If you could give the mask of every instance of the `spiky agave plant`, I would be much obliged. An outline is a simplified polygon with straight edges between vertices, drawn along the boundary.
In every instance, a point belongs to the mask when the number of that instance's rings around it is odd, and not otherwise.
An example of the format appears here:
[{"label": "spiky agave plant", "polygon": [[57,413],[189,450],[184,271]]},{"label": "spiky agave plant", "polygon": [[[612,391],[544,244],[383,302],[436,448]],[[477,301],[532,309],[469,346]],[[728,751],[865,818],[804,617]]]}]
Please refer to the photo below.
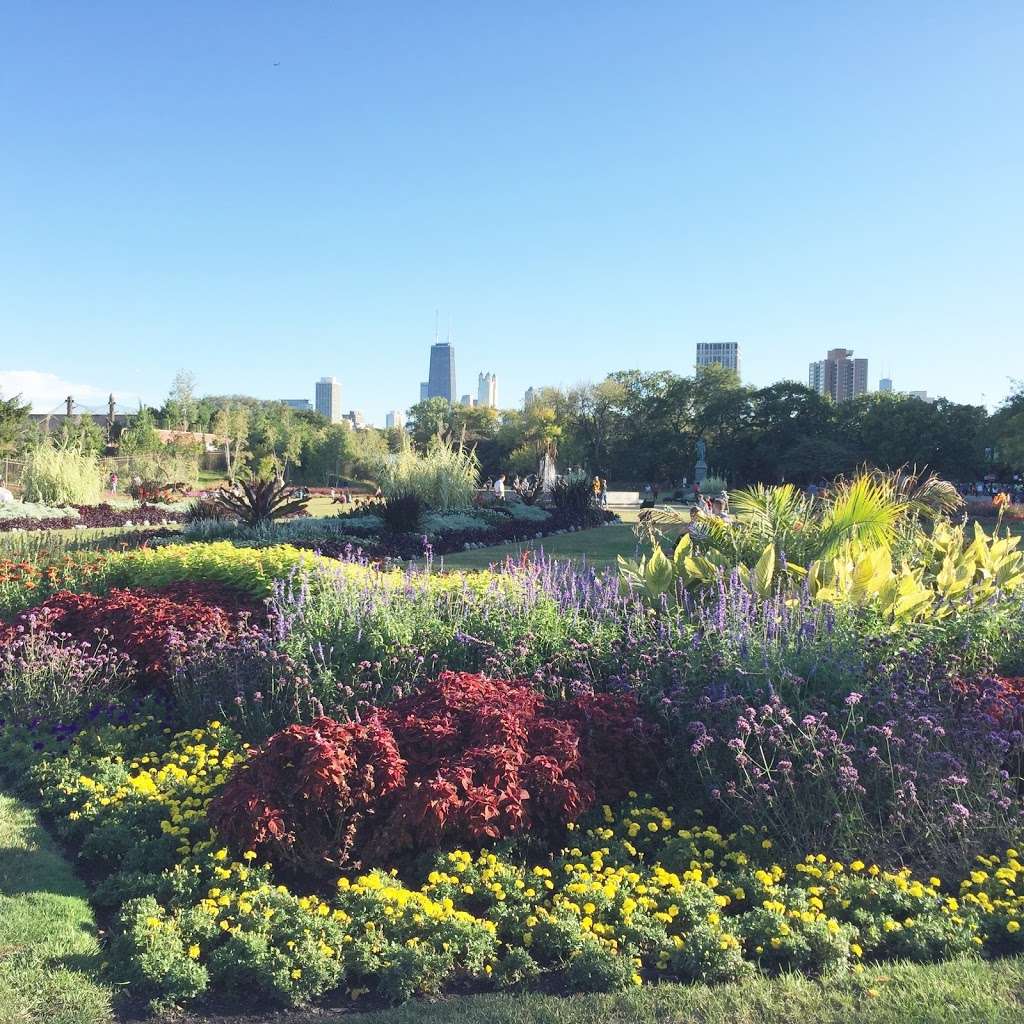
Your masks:
[{"label": "spiky agave plant", "polygon": [[216,504],[225,511],[235,516],[245,525],[252,526],[272,521],[304,511],[309,499],[296,497],[294,489],[272,478],[268,479],[254,479],[236,484],[234,489],[222,488],[214,497]]}]

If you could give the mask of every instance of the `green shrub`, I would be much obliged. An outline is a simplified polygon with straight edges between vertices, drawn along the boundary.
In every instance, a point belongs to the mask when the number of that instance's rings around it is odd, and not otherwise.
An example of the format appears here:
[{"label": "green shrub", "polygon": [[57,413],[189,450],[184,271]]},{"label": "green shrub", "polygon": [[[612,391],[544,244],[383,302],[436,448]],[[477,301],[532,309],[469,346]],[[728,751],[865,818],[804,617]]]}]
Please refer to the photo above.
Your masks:
[{"label": "green shrub", "polygon": [[374,469],[384,498],[400,497],[411,493],[417,495],[427,507],[439,511],[470,507],[478,485],[479,463],[474,450],[444,438],[434,438],[426,455],[417,453],[408,437],[403,439],[401,451],[382,456]]},{"label": "green shrub", "polygon": [[95,455],[86,454],[72,447],[58,447],[48,440],[27,452],[22,478],[25,501],[54,506],[100,503],[103,487],[103,476],[99,461]]}]

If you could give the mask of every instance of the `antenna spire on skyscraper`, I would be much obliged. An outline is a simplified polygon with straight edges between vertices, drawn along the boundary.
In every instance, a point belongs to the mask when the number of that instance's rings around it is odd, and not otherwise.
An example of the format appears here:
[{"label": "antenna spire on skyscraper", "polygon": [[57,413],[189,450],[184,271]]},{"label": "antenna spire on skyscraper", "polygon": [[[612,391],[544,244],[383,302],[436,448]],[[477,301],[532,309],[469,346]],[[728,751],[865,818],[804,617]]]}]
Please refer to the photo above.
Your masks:
[{"label": "antenna spire on skyscraper", "polygon": [[439,310],[435,307],[435,325],[434,340],[434,344],[438,344],[439,326]]}]

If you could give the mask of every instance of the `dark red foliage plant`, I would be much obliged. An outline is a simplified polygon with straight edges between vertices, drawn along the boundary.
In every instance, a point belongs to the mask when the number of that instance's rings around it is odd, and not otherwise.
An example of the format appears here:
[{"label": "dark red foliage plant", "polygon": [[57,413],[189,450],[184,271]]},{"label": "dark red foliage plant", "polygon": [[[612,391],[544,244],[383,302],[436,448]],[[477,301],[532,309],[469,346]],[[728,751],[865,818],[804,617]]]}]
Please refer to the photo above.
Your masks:
[{"label": "dark red foliage plant", "polygon": [[58,591],[37,607],[22,613],[8,626],[0,625],[0,645],[27,630],[69,636],[73,641],[95,643],[102,639],[107,646],[132,658],[140,671],[152,681],[163,679],[168,671],[171,651],[177,642],[200,633],[232,633],[243,615],[249,618],[257,609],[247,597],[221,584],[206,582],[181,582],[154,589],[113,589],[102,595]]},{"label": "dark red foliage plant", "polygon": [[629,789],[650,784],[662,759],[662,733],[642,717],[631,694],[586,695],[564,702],[549,700],[524,681],[498,681],[471,674],[448,672],[416,694],[380,710],[364,723],[343,723],[321,717],[308,726],[293,726],[274,735],[241,766],[209,809],[213,826],[233,845],[302,871],[327,874],[340,868],[391,864],[400,856],[446,846],[478,846],[514,835],[549,832],[584,814],[599,800],[617,800]]}]

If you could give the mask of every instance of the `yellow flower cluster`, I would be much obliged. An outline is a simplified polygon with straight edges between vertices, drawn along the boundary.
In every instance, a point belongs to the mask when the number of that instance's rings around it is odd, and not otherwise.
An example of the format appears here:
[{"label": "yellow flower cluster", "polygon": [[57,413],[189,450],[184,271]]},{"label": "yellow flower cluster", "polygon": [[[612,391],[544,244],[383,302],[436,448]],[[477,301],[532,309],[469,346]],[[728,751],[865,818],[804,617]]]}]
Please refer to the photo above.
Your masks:
[{"label": "yellow flower cluster", "polygon": [[[65,781],[59,788],[63,803],[74,808],[67,813],[71,820],[94,818],[116,808],[127,801],[143,801],[161,804],[165,815],[160,822],[160,831],[177,839],[176,853],[183,859],[208,847],[210,831],[206,816],[208,803],[224,783],[245,747],[234,733],[215,720],[203,729],[194,729],[174,735],[164,751],[153,750],[128,760],[117,753],[98,758],[92,774]],[[143,727],[142,723],[123,727],[127,734]],[[145,724],[153,723],[150,715]]]},{"label": "yellow flower cluster", "polygon": [[1020,928],[1024,919],[1024,866],[1017,848],[1006,849],[1004,858],[996,855],[978,857],[979,868],[960,884],[960,901],[966,909],[976,909],[982,918],[986,941],[994,945],[1007,945],[1019,949],[1024,948],[1024,934]]}]

